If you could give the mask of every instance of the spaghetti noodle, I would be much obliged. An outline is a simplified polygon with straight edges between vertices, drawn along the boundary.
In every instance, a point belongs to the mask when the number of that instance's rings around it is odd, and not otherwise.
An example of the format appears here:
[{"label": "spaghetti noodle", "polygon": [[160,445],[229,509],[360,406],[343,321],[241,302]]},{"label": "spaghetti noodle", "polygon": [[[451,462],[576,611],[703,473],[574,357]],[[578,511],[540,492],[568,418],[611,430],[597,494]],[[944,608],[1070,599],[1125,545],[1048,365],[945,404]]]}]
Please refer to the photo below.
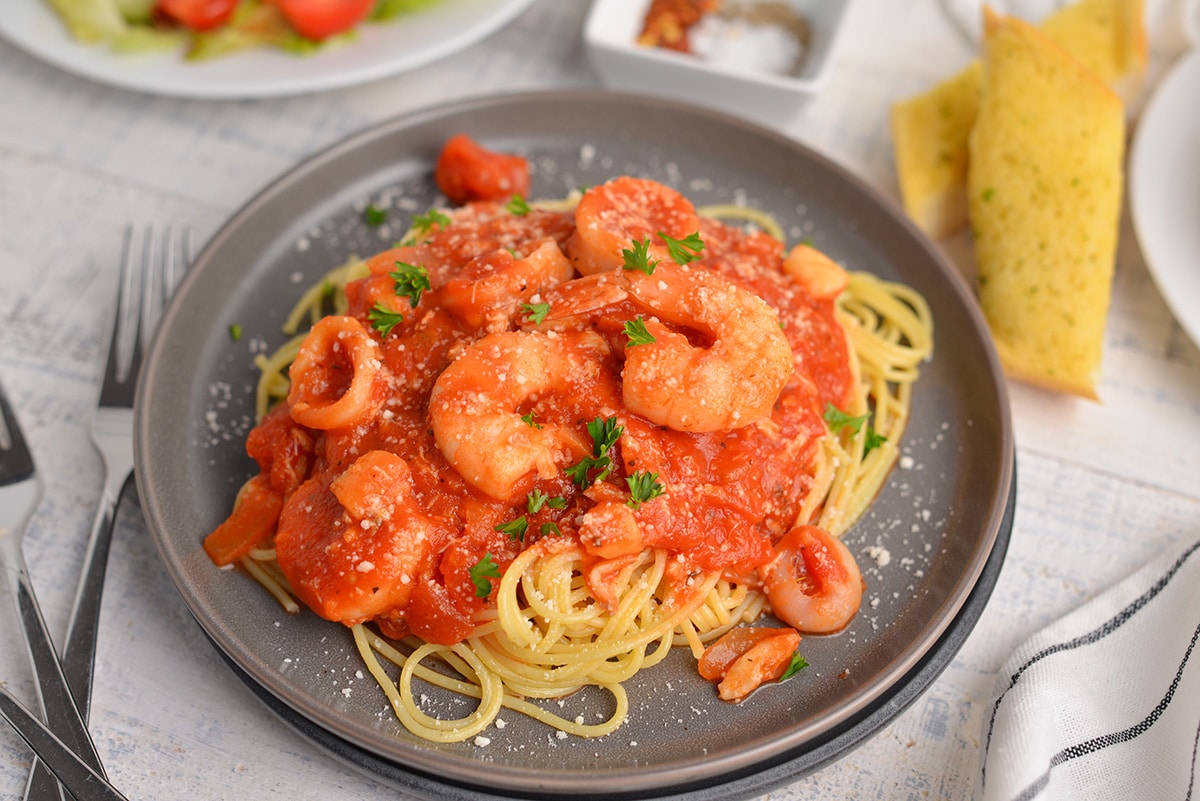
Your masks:
[{"label": "spaghetti noodle", "polygon": [[[259,422],[246,443],[262,472],[245,485],[228,520],[206,538],[205,548],[217,564],[239,563],[285,605],[303,605],[351,627],[356,647],[404,726],[421,737],[445,743],[477,736],[507,706],[575,736],[600,736],[619,728],[629,708],[622,682],[683,644],[710,670],[718,651],[731,653],[719,668],[721,696],[735,699],[784,672],[796,635],[766,674],[747,677],[725,635],[736,630],[747,647],[780,651],[775,629],[746,638],[743,628],[770,613],[804,631],[832,631],[855,613],[863,589],[851,556],[836,540],[870,504],[897,458],[919,364],[932,350],[930,312],[917,292],[862,273],[847,274],[807,244],[786,251],[770,218],[720,206],[696,212],[682,195],[648,180],[618,178],[560,204],[477,202],[424,219],[394,250],[340,266],[302,298],[286,324],[294,338],[270,357],[260,357]],[[536,701],[562,697],[584,686],[601,687],[614,698],[607,719],[595,724],[558,716]],[[479,700],[467,718],[443,721],[420,708],[422,683]],[[838,617],[808,596],[832,588],[844,598]],[[713,215],[753,222],[756,231],[728,224]]]}]

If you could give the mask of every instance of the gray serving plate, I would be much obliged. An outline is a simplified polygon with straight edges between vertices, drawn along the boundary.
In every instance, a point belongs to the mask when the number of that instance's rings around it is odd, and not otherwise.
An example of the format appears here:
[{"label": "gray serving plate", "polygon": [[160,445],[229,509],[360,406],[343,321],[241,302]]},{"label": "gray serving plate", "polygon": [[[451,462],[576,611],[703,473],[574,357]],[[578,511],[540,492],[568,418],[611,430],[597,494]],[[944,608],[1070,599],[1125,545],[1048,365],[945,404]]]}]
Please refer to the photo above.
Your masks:
[{"label": "gray serving plate", "polygon": [[[208,243],[171,301],[143,372],[136,408],[136,472],[145,515],[166,568],[195,618],[225,657],[276,711],[333,753],[405,789],[433,799],[495,794],[518,797],[637,798],[690,794],[723,799],[765,789],[840,755],[900,711],[950,662],[987,600],[1007,542],[1014,480],[1012,429],[1003,376],[969,288],[895,207],[851,174],[794,140],[716,112],[637,96],[598,92],[554,92],[475,99],[410,114],[359,133],[300,164],[252,199]],[[900,467],[846,541],[858,558],[868,585],[863,609],[851,627],[836,636],[806,638],[802,647],[811,667],[783,685],[762,689],[740,705],[724,704],[698,675],[691,655],[681,649],[629,682],[630,719],[618,732],[599,739],[566,738],[516,713],[503,712],[504,728],[489,728],[484,739],[440,746],[412,737],[386,711],[383,695],[360,667],[348,630],[306,612],[290,617],[256,584],[237,572],[215,570],[200,547],[202,538],[227,515],[238,487],[255,471],[242,446],[253,417],[254,354],[284,342],[278,326],[303,289],[350,255],[367,256],[392,244],[412,216],[441,201],[432,180],[432,166],[443,141],[464,131],[491,148],[524,154],[534,167],[534,196],[551,197],[622,174],[638,174],[672,184],[698,204],[734,201],[767,210],[782,222],[792,241],[807,237],[842,264],[912,285],[927,298],[935,320],[935,354],[922,368]],[[560,713],[596,717],[610,704],[604,693],[579,692],[564,702]],[[367,203],[390,208],[388,221],[377,229],[362,221]],[[430,691],[434,708],[461,716],[461,702]],[[236,343],[227,332],[234,323],[245,332]]]}]

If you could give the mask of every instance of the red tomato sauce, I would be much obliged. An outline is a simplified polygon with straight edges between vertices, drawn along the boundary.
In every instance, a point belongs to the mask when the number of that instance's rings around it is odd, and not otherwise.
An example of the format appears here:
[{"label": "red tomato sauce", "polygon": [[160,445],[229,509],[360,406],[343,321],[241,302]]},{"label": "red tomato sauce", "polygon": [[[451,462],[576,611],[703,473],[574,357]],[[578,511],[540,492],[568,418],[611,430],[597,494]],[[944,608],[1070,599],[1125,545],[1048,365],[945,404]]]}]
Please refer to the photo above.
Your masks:
[{"label": "red tomato sauce", "polygon": [[[586,424],[615,407],[622,432],[611,449],[611,473],[583,491],[562,468],[550,477],[532,470],[517,481],[512,497],[500,500],[482,492],[453,466],[435,439],[429,403],[439,376],[475,342],[496,331],[539,330],[526,309],[543,300],[543,289],[513,277],[511,266],[550,241],[568,256],[575,225],[573,212],[535,211],[519,216],[490,200],[459,208],[422,243],[386,251],[369,260],[371,275],[347,286],[349,312],[379,343],[381,359],[371,392],[381,411],[367,422],[342,429],[312,430],[296,423],[282,403],[251,432],[246,446],[273,490],[286,498],[276,538],[279,563],[299,597],[320,615],[349,624],[373,619],[391,637],[411,632],[433,642],[454,643],[471,633],[473,616],[492,602],[493,588],[482,587],[471,572],[489,557],[500,574],[524,548],[544,538],[577,539],[583,515],[603,498],[629,498],[625,479],[636,471],[654,471],[666,492],[636,507],[645,546],[666,549],[685,567],[744,575],[770,559],[772,544],[794,524],[796,513],[812,482],[809,467],[825,427],[822,417],[826,402],[844,408],[853,388],[847,343],[830,301],[818,302],[781,271],[783,246],[769,237],[705,219],[699,229],[705,248],[696,264],[756,293],[776,310],[796,363],[766,422],[725,431],[694,433],[672,430],[622,408],[620,387],[624,348],[623,324],[637,314],[627,300],[611,303],[587,318],[559,325],[597,331],[610,346],[596,365],[595,392],[545,392],[513,409],[544,426],[561,425],[589,444]],[[406,467],[367,485],[388,487],[383,510],[356,518],[336,498],[337,480],[356,461],[375,450],[399,455]],[[415,304],[395,294],[391,273],[399,263],[424,266],[431,284]],[[371,310],[381,303],[405,316],[385,337],[372,327]],[[509,293],[482,292],[472,301],[471,287],[514,281]],[[548,504],[532,510],[529,492],[564,501],[560,509]],[[525,525],[520,538],[502,528],[523,516]],[[481,374],[478,392],[484,395],[499,378]],[[403,601],[381,610],[375,601],[383,595]],[[378,500],[360,488],[365,506]],[[324,391],[337,394],[344,386],[335,382]]]}]

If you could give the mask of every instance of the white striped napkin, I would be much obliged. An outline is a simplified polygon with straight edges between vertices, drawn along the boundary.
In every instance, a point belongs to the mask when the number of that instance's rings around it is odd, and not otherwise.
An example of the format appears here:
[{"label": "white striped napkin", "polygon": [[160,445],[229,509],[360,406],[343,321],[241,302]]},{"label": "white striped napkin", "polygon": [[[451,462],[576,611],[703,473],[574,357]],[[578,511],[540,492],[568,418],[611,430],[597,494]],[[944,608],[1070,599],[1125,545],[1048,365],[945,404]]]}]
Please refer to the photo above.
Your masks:
[{"label": "white striped napkin", "polygon": [[1121,799],[1200,799],[1197,765],[1200,730],[1200,540],[1168,551],[1132,576],[1040,632],[1015,651],[1001,669],[991,701],[984,714],[978,801],[1103,801]]}]

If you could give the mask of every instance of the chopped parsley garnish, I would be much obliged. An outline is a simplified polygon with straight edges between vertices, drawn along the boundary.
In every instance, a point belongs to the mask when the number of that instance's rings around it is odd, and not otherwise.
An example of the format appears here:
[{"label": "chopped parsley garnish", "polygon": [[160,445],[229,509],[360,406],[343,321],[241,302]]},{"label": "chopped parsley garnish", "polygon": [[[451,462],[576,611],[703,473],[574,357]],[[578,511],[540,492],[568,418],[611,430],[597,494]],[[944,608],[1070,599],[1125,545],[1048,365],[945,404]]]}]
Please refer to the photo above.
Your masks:
[{"label": "chopped parsley garnish", "polygon": [[627,504],[635,509],[639,508],[641,504],[663,494],[665,490],[659,481],[657,473],[645,471],[637,471],[625,478],[630,491],[630,498]]},{"label": "chopped parsley garnish", "polygon": [[872,450],[881,446],[887,441],[887,437],[879,434],[873,427],[868,426],[864,447],[864,454],[868,453]]},{"label": "chopped parsley garnish", "polygon": [[780,677],[778,681],[782,682],[790,678],[803,669],[809,666],[807,660],[797,651],[793,656],[788,667]]},{"label": "chopped parsley garnish", "polygon": [[521,416],[521,419],[530,427],[537,430],[541,430],[543,426],[535,420],[536,412],[531,411]]},{"label": "chopped parsley garnish", "polygon": [[561,536],[561,531],[558,525],[551,521],[543,522],[540,527],[540,534],[543,536],[553,535],[554,536]]},{"label": "chopped parsley garnish", "polygon": [[622,249],[623,262],[622,269],[639,271],[648,275],[652,275],[657,264],[658,260],[651,260],[649,256],[649,239],[633,240],[631,249]]},{"label": "chopped parsley garnish", "polygon": [[640,315],[633,320],[625,322],[623,327],[624,331],[628,338],[630,347],[654,343],[656,339],[647,329],[643,317]]},{"label": "chopped parsley garnish", "polygon": [[[844,429],[849,431],[850,435],[857,435],[869,417],[869,413],[858,416],[851,416],[838,409],[831,403],[827,403],[824,414],[824,418],[833,433],[837,433]],[[872,426],[868,425],[865,433],[864,454],[880,446],[887,441],[886,436],[878,434]]]},{"label": "chopped parsley garnish", "polygon": [[229,334],[233,342],[236,342],[240,340],[243,332],[242,325],[235,323],[229,326]]},{"label": "chopped parsley garnish", "polygon": [[[564,469],[564,473],[581,489],[586,489],[593,482],[588,480],[588,472],[601,464],[590,457],[586,457],[576,464]],[[607,466],[609,459],[605,457],[603,464]]]},{"label": "chopped parsley garnish", "polygon": [[377,301],[367,314],[373,328],[380,333],[381,337],[386,338],[397,325],[404,321],[403,314],[392,311]]},{"label": "chopped parsley garnish", "polygon": [[505,208],[511,213],[516,216],[524,216],[530,213],[532,209],[523,197],[519,194],[515,194],[508,202]]},{"label": "chopped parsley garnish", "polygon": [[513,520],[496,526],[495,525],[494,530],[508,535],[511,540],[523,541],[528,527],[528,522],[525,516],[523,515]]},{"label": "chopped parsley garnish", "polygon": [[665,241],[669,252],[673,260],[679,265],[683,265],[700,257],[700,253],[704,248],[704,244],[698,233],[693,233],[682,239],[676,239],[660,231],[658,235]]},{"label": "chopped parsley garnish", "polygon": [[420,301],[422,293],[431,288],[428,273],[425,267],[398,261],[396,263],[397,269],[389,274],[394,281],[394,290],[396,295],[400,297],[409,297],[411,308],[416,308]]},{"label": "chopped parsley garnish", "polygon": [[597,417],[586,425],[589,434],[593,441],[593,456],[605,456],[609,450],[616,442],[624,430],[623,426],[618,425],[616,416],[605,418]]},{"label": "chopped parsley garnish", "polygon": [[412,221],[412,228],[419,234],[424,235],[432,232],[434,225],[444,228],[451,223],[450,217],[435,208],[431,208],[424,215],[415,215]]},{"label": "chopped parsley garnish", "polygon": [[863,423],[868,419],[869,413],[858,416],[851,416],[840,410],[831,403],[827,403],[825,409],[823,417],[833,433],[837,433],[845,429],[852,434],[857,434],[860,430]]},{"label": "chopped parsley garnish", "polygon": [[486,598],[491,594],[492,586],[490,579],[497,579],[501,577],[499,567],[490,553],[486,553],[482,559],[468,569],[470,579],[475,587],[475,595],[479,598]]},{"label": "chopped parsley garnish", "polygon": [[363,218],[367,225],[373,227],[377,227],[383,223],[387,217],[387,211],[370,203],[364,210]]},{"label": "chopped parsley garnish", "polygon": [[525,313],[525,317],[526,321],[531,322],[535,325],[540,325],[544,320],[550,309],[550,303],[525,303],[521,304],[521,308]]},{"label": "chopped parsley garnish", "polygon": [[565,508],[566,504],[565,498],[557,497],[552,497],[547,495],[539,489],[535,489],[529,493],[527,500],[527,509],[530,514],[535,514],[544,507],[554,509],[560,509]]},{"label": "chopped parsley garnish", "polygon": [[[564,471],[581,490],[596,482],[604,480],[611,473],[612,465],[608,452],[624,430],[623,426],[617,425],[617,417],[603,418],[598,417],[587,424],[587,429],[593,441],[593,455],[584,458],[578,463],[568,468]],[[600,471],[594,476],[590,476],[593,470]]]}]

